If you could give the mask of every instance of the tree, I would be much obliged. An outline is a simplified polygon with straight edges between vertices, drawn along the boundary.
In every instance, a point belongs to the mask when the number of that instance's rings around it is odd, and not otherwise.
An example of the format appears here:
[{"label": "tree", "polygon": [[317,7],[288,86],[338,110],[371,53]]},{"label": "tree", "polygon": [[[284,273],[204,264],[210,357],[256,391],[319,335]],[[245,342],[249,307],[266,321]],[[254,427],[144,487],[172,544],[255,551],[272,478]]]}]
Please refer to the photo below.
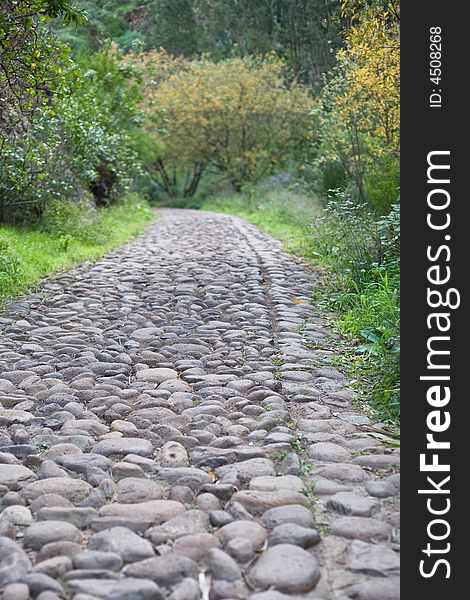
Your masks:
[{"label": "tree", "polygon": [[42,103],[47,102],[63,78],[67,50],[50,33],[47,28],[47,23],[60,16],[68,23],[79,23],[85,19],[85,13],[74,6],[70,0],[24,0],[20,2],[12,0],[0,0],[0,141],[19,122],[18,114],[30,113]]},{"label": "tree", "polygon": [[314,104],[306,88],[297,82],[287,83],[284,63],[273,56],[262,58],[251,57],[230,59],[217,63],[205,58],[189,61],[179,68],[162,52],[162,61],[171,72],[146,93],[145,109],[164,148],[157,163],[161,186],[168,192],[175,193],[178,171],[184,170],[187,175],[182,195],[193,196],[204,170],[209,167],[220,170],[239,191],[243,182],[252,180],[273,170],[276,166],[300,155],[312,140],[312,124],[311,113]]},{"label": "tree", "polygon": [[[352,23],[346,37],[347,47],[337,53],[337,63],[322,94],[322,99],[318,113],[321,144],[319,148],[320,160],[324,162],[339,161],[350,178],[354,183],[361,201],[375,200],[367,189],[367,176],[369,172],[375,175],[378,165],[390,175],[391,180],[397,180],[399,153],[400,60],[399,43],[399,12],[395,2],[382,2],[378,0],[368,3],[346,0],[343,7]],[[381,199],[379,212],[386,212],[396,200],[398,192],[391,183],[389,196],[385,203]]]},{"label": "tree", "polygon": [[341,0],[135,0],[118,3],[113,0],[75,0],[86,9],[89,17],[87,26],[75,34],[62,27],[61,38],[67,41],[76,52],[91,49],[97,51],[106,40],[114,40],[127,52],[136,43],[140,42],[147,51],[163,48],[172,55],[189,57],[208,52],[216,61],[236,56],[263,55],[273,52],[285,60],[295,76],[318,87],[321,83],[321,74],[333,66],[335,52],[342,44],[341,30],[347,18],[341,16]]},{"label": "tree", "polygon": [[48,203],[74,201],[88,195],[98,207],[106,206],[120,198],[131,182],[140,172],[138,146],[145,142],[138,110],[139,95],[133,76],[121,62],[119,52],[112,46],[107,50],[89,57],[84,64],[77,61],[72,69],[67,72],[62,89],[51,101],[41,106],[28,121],[25,127],[12,133],[5,139],[0,156],[0,222],[26,222],[41,216]]},{"label": "tree", "polygon": [[[398,22],[399,12],[395,2],[374,2],[372,6],[365,9],[355,18],[357,22],[352,27],[347,37],[348,49],[339,51],[338,56],[348,72],[348,97],[343,96],[338,99],[341,111],[348,119],[357,118],[360,129],[368,129],[373,136],[378,139],[383,147],[398,150],[399,140],[399,104],[400,86],[399,67],[400,55]],[[347,0],[344,6],[349,6]]]},{"label": "tree", "polygon": [[146,39],[147,48],[158,48],[162,47],[169,53],[175,56],[193,56],[198,50],[200,33],[200,28],[195,19],[192,0],[149,0],[146,5],[146,16],[140,28]]},{"label": "tree", "polygon": [[215,2],[211,0],[193,0],[196,17],[204,30],[205,49],[215,56],[224,57],[236,55],[265,54],[273,51],[286,60],[295,74],[310,82],[318,82],[321,73],[334,64],[334,51],[341,43],[339,34],[341,29],[340,8],[340,0],[256,0],[222,0]]},{"label": "tree", "polygon": [[116,0],[74,0],[87,12],[87,20],[85,26],[73,30],[65,24],[60,22],[56,23],[54,28],[60,39],[70,45],[74,54],[88,54],[99,51],[110,41],[114,41],[127,52],[135,42],[145,44],[145,35],[139,30],[150,16],[150,12],[147,8],[147,0],[131,0],[127,2],[116,2]]}]

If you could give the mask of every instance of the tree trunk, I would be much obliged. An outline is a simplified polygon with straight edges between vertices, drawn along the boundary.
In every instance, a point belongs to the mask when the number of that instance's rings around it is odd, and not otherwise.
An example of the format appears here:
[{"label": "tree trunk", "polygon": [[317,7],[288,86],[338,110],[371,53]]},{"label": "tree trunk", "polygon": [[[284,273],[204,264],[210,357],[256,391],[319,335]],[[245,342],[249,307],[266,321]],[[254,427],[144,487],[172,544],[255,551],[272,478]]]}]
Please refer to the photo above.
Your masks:
[{"label": "tree trunk", "polygon": [[169,197],[174,197],[176,192],[174,183],[171,180],[166,170],[162,159],[158,158],[156,162],[156,168],[161,178],[161,186],[165,192]]},{"label": "tree trunk", "polygon": [[184,190],[183,197],[188,198],[193,197],[196,192],[205,168],[198,164],[194,169],[189,185],[186,185]]}]

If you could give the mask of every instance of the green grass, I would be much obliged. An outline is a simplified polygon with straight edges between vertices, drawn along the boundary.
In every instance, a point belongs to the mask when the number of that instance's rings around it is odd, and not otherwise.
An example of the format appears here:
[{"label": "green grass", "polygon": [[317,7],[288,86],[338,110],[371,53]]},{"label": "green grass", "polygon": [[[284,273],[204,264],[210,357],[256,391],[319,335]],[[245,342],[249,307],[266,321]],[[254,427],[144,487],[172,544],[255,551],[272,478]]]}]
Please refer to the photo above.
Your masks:
[{"label": "green grass", "polygon": [[339,323],[341,331],[358,342],[354,349],[355,357],[350,372],[354,379],[354,387],[363,395],[368,395],[371,404],[376,410],[381,419],[386,422],[397,422],[400,414],[400,341],[400,315],[399,272],[377,273],[376,279],[365,283],[353,293],[344,293],[344,300],[346,309]]},{"label": "green grass", "polygon": [[[147,224],[155,217],[145,203],[132,198],[121,204],[96,212],[91,220],[88,214],[82,219],[75,220],[76,231],[68,224],[64,231],[58,230],[52,231],[39,225],[33,228],[20,228],[0,225],[0,303],[27,292],[32,289],[44,278],[66,270],[82,262],[97,260],[112,249],[123,244],[143,232]],[[88,232],[80,231],[86,223]]]}]

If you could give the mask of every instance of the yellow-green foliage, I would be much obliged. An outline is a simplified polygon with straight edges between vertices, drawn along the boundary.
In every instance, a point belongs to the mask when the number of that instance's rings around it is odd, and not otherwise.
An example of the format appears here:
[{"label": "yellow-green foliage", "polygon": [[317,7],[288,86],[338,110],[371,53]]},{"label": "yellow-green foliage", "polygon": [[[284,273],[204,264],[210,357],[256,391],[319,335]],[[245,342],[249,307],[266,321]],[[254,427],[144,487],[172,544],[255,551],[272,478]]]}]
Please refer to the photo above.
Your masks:
[{"label": "yellow-green foliage", "polygon": [[225,173],[236,185],[269,171],[276,165],[296,156],[301,149],[305,152],[313,135],[311,114],[314,104],[307,88],[296,82],[286,81],[284,63],[275,56],[235,58],[216,63],[206,57],[187,61],[171,58],[163,52],[153,53],[135,58],[134,63],[141,72],[145,95],[144,109],[164,147],[162,158],[166,164],[183,169],[214,167]]},{"label": "yellow-green foliage", "polygon": [[[360,199],[364,202],[370,200],[376,212],[388,212],[392,203],[396,202],[398,191],[396,186],[399,156],[400,100],[400,58],[398,13],[393,10],[395,3],[390,1],[385,8],[381,2],[374,2],[365,9],[361,2],[347,0],[343,3],[347,16],[354,21],[346,36],[347,47],[339,52],[337,66],[332,72],[322,94],[322,100],[317,111],[321,142],[319,146],[318,163],[323,166],[340,164],[348,179],[355,184]],[[371,171],[376,196],[386,196],[371,199],[368,193],[368,175]],[[376,170],[382,171],[386,185],[376,181]]]},{"label": "yellow-green foliage", "polygon": [[377,149],[393,148],[398,149],[399,140],[400,70],[399,22],[388,10],[378,11],[372,8],[361,13],[357,20],[357,24],[352,27],[347,37],[348,49],[338,52],[339,61],[346,66],[347,84],[344,93],[337,98],[338,107],[346,124],[354,124],[362,131],[366,131],[378,141]]}]

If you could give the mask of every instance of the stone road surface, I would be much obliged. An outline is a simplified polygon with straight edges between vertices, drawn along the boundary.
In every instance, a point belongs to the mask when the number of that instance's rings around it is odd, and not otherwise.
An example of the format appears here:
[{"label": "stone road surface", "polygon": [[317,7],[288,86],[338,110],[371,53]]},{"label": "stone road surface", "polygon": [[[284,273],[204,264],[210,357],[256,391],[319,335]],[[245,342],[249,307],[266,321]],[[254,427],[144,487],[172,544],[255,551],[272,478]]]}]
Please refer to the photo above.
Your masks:
[{"label": "stone road surface", "polygon": [[236,600],[395,600],[398,596],[398,452],[371,436],[368,417],[355,405],[345,377],[332,366],[331,332],[310,301],[316,275],[281,250],[280,244],[237,217],[193,211],[163,210],[146,234],[93,265],[85,265],[44,284],[40,291],[9,306],[0,316],[0,584],[3,600],[95,600]]}]

